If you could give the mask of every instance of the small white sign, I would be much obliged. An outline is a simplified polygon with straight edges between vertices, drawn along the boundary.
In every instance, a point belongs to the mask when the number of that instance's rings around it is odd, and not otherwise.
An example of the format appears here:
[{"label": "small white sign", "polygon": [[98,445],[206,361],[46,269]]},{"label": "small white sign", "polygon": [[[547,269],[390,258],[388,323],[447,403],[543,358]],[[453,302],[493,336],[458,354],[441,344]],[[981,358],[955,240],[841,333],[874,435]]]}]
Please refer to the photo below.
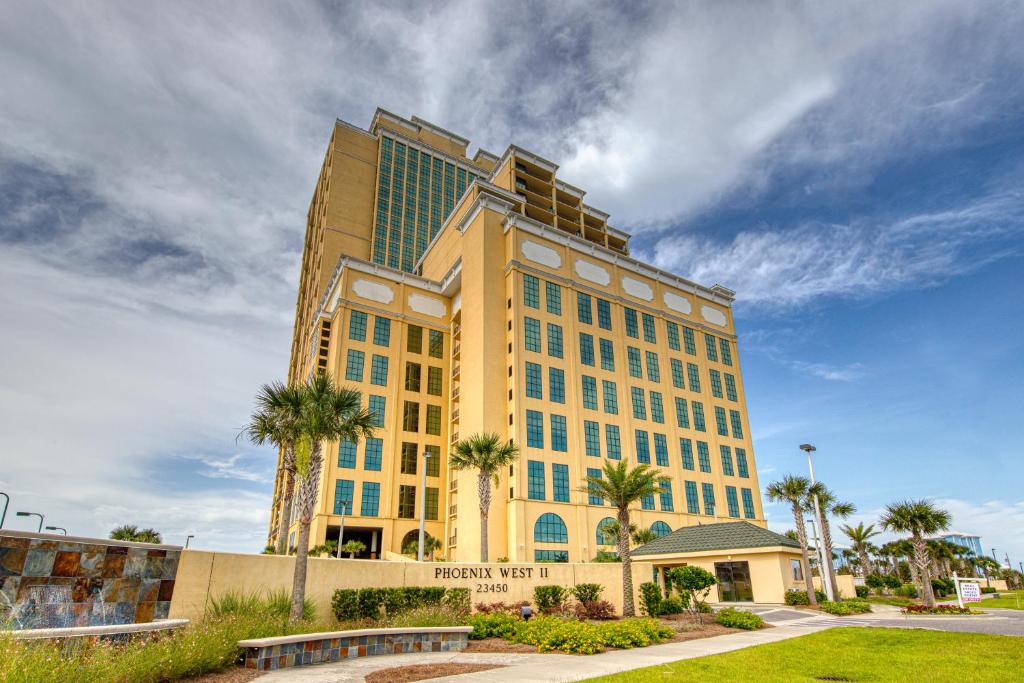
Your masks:
[{"label": "small white sign", "polygon": [[961,596],[963,602],[981,602],[981,591],[979,583],[969,582],[962,582],[960,585]]}]

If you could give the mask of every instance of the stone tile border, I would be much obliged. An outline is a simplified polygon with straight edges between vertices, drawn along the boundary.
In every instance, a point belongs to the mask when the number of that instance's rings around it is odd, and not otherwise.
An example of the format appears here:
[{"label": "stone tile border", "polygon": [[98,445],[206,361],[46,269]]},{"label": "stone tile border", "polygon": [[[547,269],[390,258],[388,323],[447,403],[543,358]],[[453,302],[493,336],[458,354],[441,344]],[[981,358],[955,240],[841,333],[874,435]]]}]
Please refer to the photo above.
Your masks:
[{"label": "stone tile border", "polygon": [[15,630],[7,632],[16,640],[43,640],[77,638],[121,639],[132,635],[179,629],[191,623],[186,619],[175,619],[143,623],[81,627]]},{"label": "stone tile border", "polygon": [[245,651],[245,668],[267,671],[361,657],[422,652],[457,652],[466,648],[472,627],[431,627],[427,628],[387,628],[311,633],[288,636],[238,641],[238,646]]}]

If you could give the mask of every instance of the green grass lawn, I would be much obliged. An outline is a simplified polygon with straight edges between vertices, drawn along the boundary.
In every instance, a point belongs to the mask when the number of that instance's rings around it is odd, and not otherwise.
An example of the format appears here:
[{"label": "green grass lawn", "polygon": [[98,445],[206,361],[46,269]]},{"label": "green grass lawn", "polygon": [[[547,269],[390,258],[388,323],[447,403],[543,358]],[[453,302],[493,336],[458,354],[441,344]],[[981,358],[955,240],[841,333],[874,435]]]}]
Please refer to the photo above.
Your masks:
[{"label": "green grass lawn", "polygon": [[904,597],[892,596],[880,596],[872,595],[867,598],[869,603],[890,605],[892,606],[903,607],[917,601],[916,600]]},{"label": "green grass lawn", "polygon": [[[985,599],[978,603],[972,603],[971,606],[978,609],[993,608],[1024,609],[1024,591],[1016,591],[1014,592],[1001,592],[999,598]],[[953,602],[956,602],[954,596]]]},{"label": "green grass lawn", "polygon": [[694,682],[737,680],[763,682],[822,681],[926,681],[930,683],[970,681],[975,682],[1018,680],[1024,667],[1024,639],[1018,637],[899,629],[837,628],[775,643],[757,646],[734,652],[641,669],[590,680],[603,683]]}]

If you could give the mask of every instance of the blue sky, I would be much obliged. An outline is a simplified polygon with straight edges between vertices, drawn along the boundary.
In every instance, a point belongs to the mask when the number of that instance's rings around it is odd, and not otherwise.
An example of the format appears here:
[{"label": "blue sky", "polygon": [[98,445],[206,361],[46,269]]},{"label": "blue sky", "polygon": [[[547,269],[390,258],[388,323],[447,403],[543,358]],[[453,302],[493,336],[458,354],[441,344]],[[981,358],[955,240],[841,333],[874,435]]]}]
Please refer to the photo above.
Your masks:
[{"label": "blue sky", "polygon": [[[560,162],[560,176],[588,190],[588,201],[611,212],[613,224],[634,232],[633,252],[683,276],[733,287],[751,422],[762,481],[805,469],[797,444],[815,442],[818,474],[860,509],[854,521],[875,519],[883,505],[899,498],[931,496],[953,512],[955,528],[982,534],[985,545],[1024,560],[1021,428],[1024,213],[1023,11],[1015,2],[929,3],[686,3],[572,3],[511,5],[495,2],[334,4],[252,2],[241,15],[227,3],[178,3],[144,7],[110,3],[18,3],[6,8],[0,36],[0,303],[0,428],[6,434],[0,488],[12,494],[12,509],[38,510],[75,533],[101,534],[120,521],[156,526],[173,542],[192,532],[207,547],[257,551],[264,535],[274,455],[235,440],[258,384],[285,373],[305,212],[334,116],[365,127],[376,106],[434,121],[497,153],[511,141]],[[772,528],[789,528],[787,510],[768,506]]]}]

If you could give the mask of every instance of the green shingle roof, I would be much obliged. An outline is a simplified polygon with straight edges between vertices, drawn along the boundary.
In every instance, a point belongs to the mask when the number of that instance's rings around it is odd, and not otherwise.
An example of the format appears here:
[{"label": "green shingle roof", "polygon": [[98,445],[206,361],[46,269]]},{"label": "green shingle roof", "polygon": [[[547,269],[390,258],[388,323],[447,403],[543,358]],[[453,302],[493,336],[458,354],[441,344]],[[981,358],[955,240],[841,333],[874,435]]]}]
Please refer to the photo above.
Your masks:
[{"label": "green shingle roof", "polygon": [[677,553],[686,553],[747,548],[781,546],[799,549],[799,544],[788,537],[763,528],[746,521],[736,521],[683,527],[632,551],[631,556],[655,555]]}]

